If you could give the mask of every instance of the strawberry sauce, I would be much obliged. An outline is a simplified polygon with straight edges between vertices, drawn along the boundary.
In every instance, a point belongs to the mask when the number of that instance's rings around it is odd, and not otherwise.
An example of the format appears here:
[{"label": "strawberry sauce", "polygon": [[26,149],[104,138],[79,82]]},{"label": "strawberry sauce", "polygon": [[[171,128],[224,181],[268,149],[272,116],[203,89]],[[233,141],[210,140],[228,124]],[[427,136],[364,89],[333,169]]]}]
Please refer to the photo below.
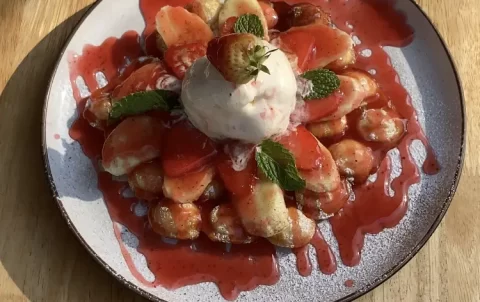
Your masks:
[{"label": "strawberry sauce", "polygon": [[[347,204],[342,211],[329,219],[339,245],[342,262],[350,267],[359,263],[365,233],[377,234],[385,228],[397,225],[404,216],[408,207],[408,187],[420,181],[420,173],[408,151],[412,140],[421,140],[427,149],[427,158],[422,169],[428,174],[434,174],[440,170],[433,152],[420,126],[409,95],[399,82],[399,78],[382,46],[404,47],[413,40],[413,31],[406,23],[406,17],[393,8],[394,1],[369,0],[338,0],[334,1],[320,0],[290,0],[289,4],[309,2],[319,6],[330,13],[333,21],[339,29],[358,37],[362,44],[356,45],[357,61],[354,67],[364,70],[375,70],[374,77],[381,87],[381,93],[369,103],[369,108],[378,108],[390,103],[398,115],[407,121],[407,133],[398,144],[402,167],[401,175],[392,182],[393,196],[388,194],[391,165],[385,153],[394,146],[368,144],[374,150],[377,166],[377,179],[373,183],[354,186],[355,202]],[[203,282],[216,282],[223,297],[230,300],[235,299],[241,291],[251,290],[260,285],[273,285],[279,280],[280,274],[273,245],[262,239],[246,245],[233,245],[227,252],[225,244],[212,242],[204,234],[194,241],[180,241],[176,244],[169,244],[151,230],[146,216],[136,216],[132,210],[138,199],[122,197],[121,192],[128,187],[127,183],[113,180],[111,174],[98,170],[98,187],[102,191],[122,252],[131,271],[140,282],[148,286],[160,286],[171,289]],[[109,38],[98,46],[86,45],[81,55],[69,53],[70,78],[79,116],[70,129],[70,136],[79,142],[84,152],[92,161],[97,168],[105,138],[104,132],[90,126],[82,115],[86,102],[81,96],[77,84],[80,76],[91,93],[99,88],[96,79],[96,73],[101,72],[109,83],[103,90],[111,91],[118,83],[121,71],[128,63],[143,55],[140,38],[136,32],[130,31],[119,38]],[[146,257],[149,268],[156,278],[153,282],[148,282],[136,268],[120,237],[120,231],[116,223],[123,225],[139,239],[138,251]],[[191,0],[140,0],[140,7],[147,25],[142,37],[150,36],[155,30],[155,16],[159,9],[165,5],[180,6],[187,4]],[[336,271],[337,262],[328,244],[318,229],[310,243],[315,248],[320,269],[325,274],[332,274]],[[313,272],[307,246],[292,250],[297,257],[298,272],[303,276],[308,276]],[[350,127],[344,137],[360,138],[353,124],[359,113],[355,111],[348,116]],[[244,191],[249,191],[252,177],[240,175],[240,183],[231,183]],[[182,148],[196,148],[196,142],[182,140]],[[367,49],[371,51],[371,56],[363,57],[360,53]],[[295,157],[303,158],[301,147]],[[323,141],[327,147],[337,141]],[[277,11],[281,19],[282,13]]]},{"label": "strawberry sauce", "polygon": [[[320,271],[327,275],[334,274],[337,268],[337,263],[334,255],[330,247],[321,234],[320,230],[317,229],[314,236],[310,242],[310,243],[314,248],[315,250]],[[292,249],[292,251],[295,255],[297,259],[297,269],[300,275],[306,277],[312,274],[312,266],[311,261],[309,257],[309,245],[299,248]]]}]

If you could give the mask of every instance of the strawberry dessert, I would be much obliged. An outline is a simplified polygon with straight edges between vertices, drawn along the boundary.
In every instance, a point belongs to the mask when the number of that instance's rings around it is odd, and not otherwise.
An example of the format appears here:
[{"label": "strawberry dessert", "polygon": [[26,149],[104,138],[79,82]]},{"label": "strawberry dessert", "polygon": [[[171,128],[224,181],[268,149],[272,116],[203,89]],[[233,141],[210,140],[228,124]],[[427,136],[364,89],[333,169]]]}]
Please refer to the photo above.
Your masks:
[{"label": "strawberry dessert", "polygon": [[[307,249],[310,244],[315,248],[320,270],[326,274],[335,273],[337,261],[318,227],[322,223],[330,223],[340,250],[341,261],[349,267],[359,264],[364,235],[397,225],[406,213],[409,186],[420,181],[420,172],[407,149],[414,138],[423,141],[428,153],[423,172],[432,174],[439,170],[437,162],[419,124],[411,101],[382,46],[404,46],[411,41],[413,34],[404,17],[391,6],[391,1],[344,0],[332,1],[282,2],[262,0],[198,0],[168,1],[141,0],[140,5],[147,25],[141,40],[136,32],[127,32],[121,39],[111,38],[99,46],[87,46],[83,55],[73,54],[70,64],[72,82],[80,113],[70,132],[97,165],[98,183],[113,221],[120,223],[139,239],[138,251],[146,257],[149,268],[157,278],[150,283],[137,271],[115,228],[126,261],[135,276],[144,284],[172,289],[201,282],[216,282],[224,298],[233,299],[242,291],[276,283],[280,274],[275,255],[275,246],[290,248],[296,256],[299,273],[307,277],[312,271]],[[387,152],[395,148],[400,151],[402,170],[400,176],[390,181],[391,165]],[[81,98],[75,81],[81,76],[92,92],[87,98]],[[99,88],[91,76],[101,70],[109,83]],[[148,215],[137,215],[132,209],[139,204],[148,207]],[[368,57],[360,55],[366,48],[372,52]],[[179,240],[176,244],[165,243],[167,238]],[[133,192],[134,197],[125,197],[125,190]],[[354,44],[354,35],[363,42]],[[395,194],[389,194],[390,185]]]}]

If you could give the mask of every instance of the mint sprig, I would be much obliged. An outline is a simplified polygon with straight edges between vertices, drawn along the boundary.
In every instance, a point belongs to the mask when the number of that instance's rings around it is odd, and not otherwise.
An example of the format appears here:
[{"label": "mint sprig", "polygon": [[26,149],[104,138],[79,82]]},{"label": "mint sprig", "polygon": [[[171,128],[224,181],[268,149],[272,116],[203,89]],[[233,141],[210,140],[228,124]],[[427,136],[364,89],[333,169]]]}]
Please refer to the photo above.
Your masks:
[{"label": "mint sprig", "polygon": [[265,33],[264,34],[264,29],[262,23],[260,19],[257,15],[253,14],[245,14],[240,16],[237,20],[234,25],[234,32],[237,33],[249,33],[261,38],[263,38]]},{"label": "mint sprig", "polygon": [[159,110],[168,111],[178,106],[179,106],[178,98],[178,94],[172,91],[166,90],[152,90],[150,91],[144,91],[131,94],[113,103],[112,108],[109,114],[109,124],[112,124],[125,117],[140,114],[154,110]]},{"label": "mint sprig", "polygon": [[337,75],[333,72],[327,69],[319,69],[315,70],[309,71],[300,76],[312,82],[313,87],[313,91],[305,97],[305,100],[319,99],[327,97],[340,87],[340,80]]},{"label": "mint sprig", "polygon": [[269,140],[265,140],[260,145],[255,155],[257,166],[269,180],[279,185],[283,189],[287,191],[295,191],[303,189],[306,185],[305,180],[300,177],[295,162],[293,155],[280,143]]}]

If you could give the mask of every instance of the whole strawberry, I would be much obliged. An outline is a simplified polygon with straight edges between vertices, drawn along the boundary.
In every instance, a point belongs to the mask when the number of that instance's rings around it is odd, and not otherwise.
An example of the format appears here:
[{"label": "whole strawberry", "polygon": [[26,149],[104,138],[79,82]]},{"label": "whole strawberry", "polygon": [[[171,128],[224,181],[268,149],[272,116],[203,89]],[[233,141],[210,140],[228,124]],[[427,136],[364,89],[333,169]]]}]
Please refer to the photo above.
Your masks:
[{"label": "whole strawberry", "polygon": [[247,83],[258,75],[260,71],[270,74],[268,68],[263,64],[274,50],[266,51],[267,47],[263,45],[263,41],[259,38],[252,34],[246,33],[236,33],[212,39],[209,43],[207,50],[207,58],[222,75],[227,81],[238,84],[243,84]]}]

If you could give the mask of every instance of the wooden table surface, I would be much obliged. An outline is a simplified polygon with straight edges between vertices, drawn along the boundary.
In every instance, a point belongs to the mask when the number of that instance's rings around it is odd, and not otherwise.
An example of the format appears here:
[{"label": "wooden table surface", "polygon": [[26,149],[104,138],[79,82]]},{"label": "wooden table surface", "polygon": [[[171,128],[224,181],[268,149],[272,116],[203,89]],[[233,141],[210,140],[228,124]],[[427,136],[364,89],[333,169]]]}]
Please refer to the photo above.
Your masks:
[{"label": "wooden table surface", "polygon": [[[0,301],[145,301],[140,297],[126,289],[94,261],[68,228],[51,196],[43,169],[41,153],[41,120],[43,103],[48,81],[59,53],[71,30],[94,0],[0,0],[0,229]],[[464,86],[468,119],[468,132],[467,153],[461,182],[452,205],[440,227],[416,257],[397,274],[381,286],[364,296],[358,301],[480,301],[480,223],[478,223],[480,210],[480,159],[478,148],[480,141],[480,12],[480,0],[417,0],[433,20],[445,39],[456,61]]]}]

